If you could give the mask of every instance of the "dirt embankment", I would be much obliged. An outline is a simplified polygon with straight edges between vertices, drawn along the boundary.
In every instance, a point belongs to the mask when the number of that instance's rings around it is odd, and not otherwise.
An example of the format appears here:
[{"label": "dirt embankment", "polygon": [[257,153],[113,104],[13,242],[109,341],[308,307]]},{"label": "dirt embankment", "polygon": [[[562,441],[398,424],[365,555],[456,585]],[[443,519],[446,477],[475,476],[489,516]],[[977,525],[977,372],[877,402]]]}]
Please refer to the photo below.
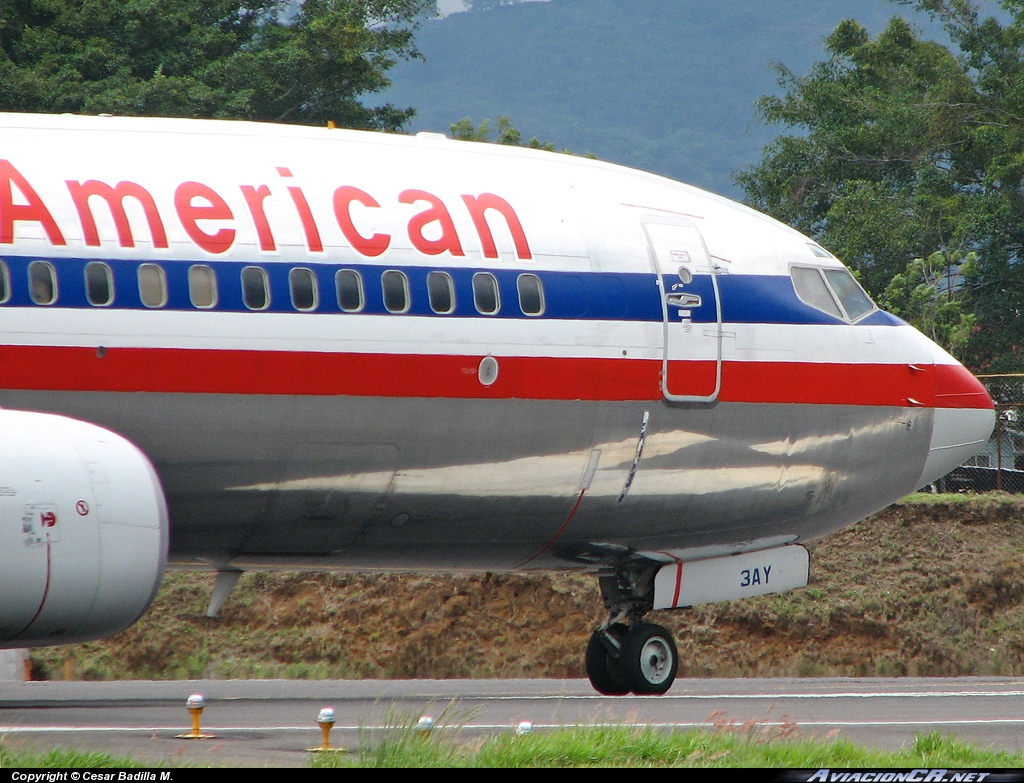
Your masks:
[{"label": "dirt embankment", "polygon": [[[126,632],[102,642],[32,651],[34,675],[39,679],[64,677],[68,660],[74,678],[298,677],[433,678],[472,677],[582,677],[586,639],[604,614],[594,578],[575,575],[535,576],[505,575],[441,576],[401,575],[245,574],[217,619],[203,616],[214,581],[210,574],[171,573],[147,616]],[[649,615],[675,631],[681,659],[680,676],[777,676],[1024,675],[1024,502],[1007,497],[988,497],[968,502],[900,504],[811,545],[811,577],[807,588],[778,595]]]}]

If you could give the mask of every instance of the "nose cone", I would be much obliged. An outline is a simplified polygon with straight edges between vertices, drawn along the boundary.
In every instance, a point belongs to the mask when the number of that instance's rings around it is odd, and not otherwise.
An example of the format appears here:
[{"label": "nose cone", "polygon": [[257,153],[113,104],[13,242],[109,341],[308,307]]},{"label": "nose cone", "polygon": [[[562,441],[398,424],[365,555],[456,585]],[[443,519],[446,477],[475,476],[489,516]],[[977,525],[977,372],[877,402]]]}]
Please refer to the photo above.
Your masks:
[{"label": "nose cone", "polygon": [[933,427],[928,455],[917,487],[925,486],[960,465],[980,450],[990,436],[994,425],[995,417],[992,400],[983,386],[968,370],[943,351],[936,348],[934,371],[935,386]]}]

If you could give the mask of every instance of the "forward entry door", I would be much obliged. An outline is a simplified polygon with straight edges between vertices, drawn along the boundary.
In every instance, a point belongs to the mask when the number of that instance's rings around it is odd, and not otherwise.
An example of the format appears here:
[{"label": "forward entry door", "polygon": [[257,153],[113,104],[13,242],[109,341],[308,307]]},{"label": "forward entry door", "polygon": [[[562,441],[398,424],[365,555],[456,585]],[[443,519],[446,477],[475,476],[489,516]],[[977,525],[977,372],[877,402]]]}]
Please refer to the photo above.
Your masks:
[{"label": "forward entry door", "polygon": [[717,276],[719,271],[707,252],[702,236],[694,224],[682,218],[648,217],[642,220],[658,282],[663,314],[664,338],[664,352],[662,376],[662,391],[667,400],[683,402],[709,402],[717,400],[721,387],[722,342],[721,313]]}]

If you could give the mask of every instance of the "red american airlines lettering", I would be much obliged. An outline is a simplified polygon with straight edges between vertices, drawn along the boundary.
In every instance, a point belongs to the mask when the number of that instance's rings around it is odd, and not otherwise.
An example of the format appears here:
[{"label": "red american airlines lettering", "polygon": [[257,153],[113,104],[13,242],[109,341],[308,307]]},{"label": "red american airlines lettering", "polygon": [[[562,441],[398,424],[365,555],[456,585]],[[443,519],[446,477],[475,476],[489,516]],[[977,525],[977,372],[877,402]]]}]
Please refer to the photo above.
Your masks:
[{"label": "red american airlines lettering", "polygon": [[[137,247],[124,201],[129,198],[142,209],[153,248],[169,248],[164,221],[155,199],[146,188],[134,182],[122,181],[113,186],[97,180],[80,181],[66,180],[67,191],[78,215],[85,246],[102,246],[94,211],[96,202],[102,203],[116,227],[116,242],[121,249]],[[214,189],[200,182],[183,182],[173,189],[173,210],[182,228],[195,246],[213,255],[229,252],[237,237],[236,218],[228,202]],[[0,160],[0,244],[14,244],[17,224],[37,224],[54,247],[68,244],[52,213],[31,183],[7,160]],[[465,256],[456,227],[443,200],[424,190],[406,189],[397,196],[402,205],[430,205],[410,217],[405,229],[410,243],[423,254]],[[518,259],[533,259],[522,226],[512,206],[499,196],[485,192],[477,196],[461,195],[461,202],[472,219],[484,258],[499,258],[485,211],[489,209],[500,215],[511,234]],[[367,258],[379,257],[391,244],[391,236],[379,232],[365,237],[354,224],[351,212],[353,202],[379,210],[382,206],[368,192],[346,184],[335,189],[332,198],[334,217],[349,247]],[[261,252],[275,252],[277,247],[263,202],[273,195],[269,184],[239,186]],[[301,186],[286,187],[310,252],[325,253],[319,229]],[[440,227],[440,237],[429,239],[423,231],[434,222]],[[292,178],[289,168],[276,168],[281,178]],[[216,226],[204,230],[200,223],[209,226],[216,220]]]},{"label": "red american airlines lettering", "polygon": [[578,570],[598,577],[608,614],[584,652],[591,681],[603,694],[664,693],[676,678],[677,650],[668,631],[644,620],[647,612],[780,591],[806,585],[809,558],[801,543],[850,524],[951,470],[983,445],[993,425],[992,401],[966,368],[911,327],[877,308],[838,259],[799,233],[726,199],[654,175],[572,156],[450,140],[252,123],[10,114],[0,122],[0,647],[34,646],[95,638],[129,626],[149,605],[167,564],[219,572],[210,611],[218,610],[240,571],[259,568],[531,571]]}]

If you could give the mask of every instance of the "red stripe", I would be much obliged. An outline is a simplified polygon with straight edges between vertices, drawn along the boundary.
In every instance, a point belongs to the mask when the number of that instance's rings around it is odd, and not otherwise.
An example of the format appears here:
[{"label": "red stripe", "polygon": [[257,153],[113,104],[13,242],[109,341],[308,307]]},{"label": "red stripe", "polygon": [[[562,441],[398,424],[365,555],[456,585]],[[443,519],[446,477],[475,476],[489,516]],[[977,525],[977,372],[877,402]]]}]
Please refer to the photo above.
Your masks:
[{"label": "red stripe", "polygon": [[684,564],[680,561],[677,565],[674,593],[672,603],[672,607],[678,607],[679,601],[679,597],[681,590],[681,584]]},{"label": "red stripe", "polygon": [[930,408],[934,398],[933,367],[927,364],[915,371],[905,364],[827,364],[807,363],[723,362],[720,400],[742,402],[868,405],[906,406],[916,403]]},{"label": "red stripe", "polygon": [[[660,360],[533,357],[498,357],[499,373],[496,382],[486,387],[477,380],[481,356],[422,355],[130,348],[109,348],[101,358],[96,349],[79,347],[0,346],[0,388],[42,390],[364,396],[635,401],[660,400]],[[993,404],[978,381],[963,367],[922,365],[918,370],[903,364],[857,364],[725,362],[722,369],[721,401],[731,402],[991,408]],[[688,371],[706,370],[709,362],[681,362],[672,364],[673,377],[684,377]]]},{"label": "red stripe", "polygon": [[417,355],[131,348],[109,348],[101,359],[95,349],[71,347],[0,346],[0,387],[8,389],[304,395],[338,395],[403,397],[498,398],[613,400],[644,400],[660,398],[660,361],[499,357],[499,375],[494,385],[485,386],[477,379],[481,356]]},{"label": "red stripe", "polygon": [[987,391],[980,381],[961,365],[935,365],[935,407],[948,408],[994,408],[993,403]]}]

